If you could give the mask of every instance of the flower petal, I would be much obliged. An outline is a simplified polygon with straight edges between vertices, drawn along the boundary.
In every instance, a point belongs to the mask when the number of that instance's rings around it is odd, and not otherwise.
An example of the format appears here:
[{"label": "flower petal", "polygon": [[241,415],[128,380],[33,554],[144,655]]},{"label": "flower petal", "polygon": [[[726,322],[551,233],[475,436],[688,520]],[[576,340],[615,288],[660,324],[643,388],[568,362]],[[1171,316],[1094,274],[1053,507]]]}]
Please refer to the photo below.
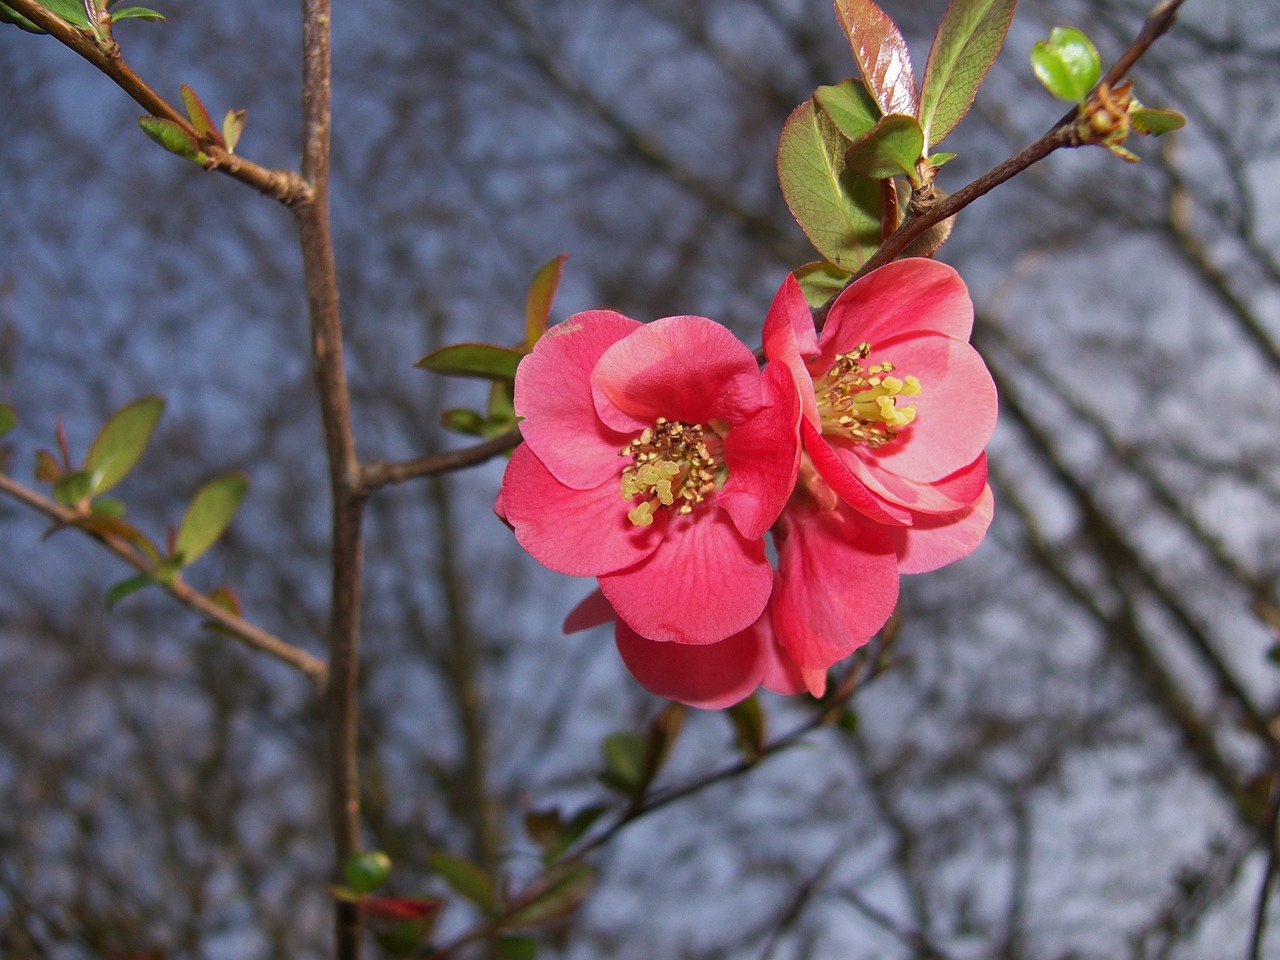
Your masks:
[{"label": "flower petal", "polygon": [[922,515],[912,527],[895,529],[890,532],[897,545],[900,573],[908,574],[930,572],[969,555],[984,538],[993,516],[993,497],[988,485],[971,507],[956,515],[935,517]]},{"label": "flower petal", "polygon": [[723,451],[729,474],[726,484],[716,495],[716,503],[729,513],[741,534],[748,539],[759,539],[777,519],[794,487],[800,463],[799,404],[790,372],[782,366],[766,367],[763,379],[766,405],[758,414],[732,429],[725,439]]},{"label": "flower petal", "polygon": [[866,479],[867,470],[856,453],[848,448],[836,449],[807,421],[801,421],[805,450],[821,476],[844,502],[872,520],[893,525],[909,525],[912,521],[912,512],[895,503],[890,503],[868,490]]},{"label": "flower petal", "polygon": [[846,506],[833,511],[804,512],[790,509],[783,514],[777,539],[779,569],[778,586],[771,599],[772,623],[779,641],[800,668],[824,670],[850,655],[880,629],[894,610],[898,594],[898,566],[891,539],[884,526],[872,523]]},{"label": "flower petal", "polygon": [[805,418],[816,427],[820,424],[812,382],[803,358],[818,353],[817,338],[813,318],[798,282],[793,274],[789,274],[775,297],[766,318],[763,333],[764,354],[771,364],[781,364],[791,371],[797,386]]},{"label": "flower petal", "polygon": [[757,689],[765,670],[764,635],[756,624],[719,642],[701,645],[653,641],[640,636],[620,619],[616,627],[615,638],[622,660],[637,681],[651,692],[688,705],[708,709],[722,709],[740,701]]},{"label": "flower petal", "polygon": [[889,263],[858,280],[842,293],[830,310],[820,342],[827,369],[836,353],[853,349],[859,342],[868,341],[875,347],[883,339],[909,332],[918,331],[946,334],[967,341],[972,333],[973,309],[965,284],[953,268],[933,260],[912,258]]},{"label": "flower petal", "polygon": [[985,454],[980,455],[974,462],[937,481],[919,482],[909,478],[901,477],[874,461],[862,459],[857,451],[837,445],[834,449],[846,467],[885,508],[906,509],[913,518],[925,514],[952,514],[969,507],[982,493],[987,477],[987,467]]},{"label": "flower petal", "polygon": [[642,326],[607,349],[600,358],[591,377],[596,412],[609,427],[629,434],[654,425],[657,417],[704,425],[713,419],[722,419],[736,425],[757,412],[762,404],[759,368],[752,351],[726,328],[704,317],[679,316],[660,319]]},{"label": "flower petal", "polygon": [[741,537],[727,513],[709,503],[710,510],[669,517],[662,544],[650,557],[635,566],[599,577],[602,591],[620,617],[644,637],[657,641],[674,641],[689,644],[716,643],[744,629],[757,619],[767,602],[773,580],[761,539],[749,540]]},{"label": "flower petal", "polygon": [[598,588],[585,597],[566,617],[562,627],[563,631],[567,634],[578,632],[608,623],[616,621],[618,616]]},{"label": "flower petal", "polygon": [[661,510],[650,527],[637,527],[627,519],[627,506],[619,491],[620,481],[614,476],[595,489],[577,490],[559,482],[525,443],[516,448],[503,476],[502,499],[507,521],[513,526],[518,542],[540,562],[554,571],[575,576],[595,576],[629,567],[649,557],[661,543],[667,515]]},{"label": "flower petal", "polygon": [[622,474],[618,453],[631,437],[615,433],[600,421],[594,406],[590,378],[599,358],[609,347],[641,326],[638,322],[612,311],[597,310],[579,313],[550,328],[518,366],[515,381],[515,411],[524,420],[519,424],[524,439],[551,473],[566,485],[580,489],[597,486],[607,473]]}]

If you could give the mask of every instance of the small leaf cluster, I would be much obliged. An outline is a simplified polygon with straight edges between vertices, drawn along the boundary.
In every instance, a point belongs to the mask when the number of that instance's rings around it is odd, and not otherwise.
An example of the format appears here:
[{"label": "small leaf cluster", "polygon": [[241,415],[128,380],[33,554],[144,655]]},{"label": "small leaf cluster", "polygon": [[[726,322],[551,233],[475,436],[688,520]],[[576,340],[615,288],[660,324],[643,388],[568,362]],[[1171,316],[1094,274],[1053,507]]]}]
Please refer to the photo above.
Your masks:
[{"label": "small leaf cluster", "polygon": [[172,120],[154,116],[139,117],[139,126],[148,137],[168,151],[184,158],[203,165],[210,162],[204,147],[212,145],[233,154],[243,131],[247,111],[231,109],[225,114],[220,128],[215,126],[211,115],[200,98],[187,83],[180,84],[180,94],[190,125],[190,129]]},{"label": "small leaf cluster", "polygon": [[[137,6],[120,7],[117,0],[93,0],[93,4],[87,4],[81,0],[41,0],[41,5],[65,22],[89,31],[100,45],[112,45],[111,24],[126,19],[139,19],[149,21],[165,21],[164,15],[148,8]],[[0,22],[8,22],[30,33],[45,33],[42,28],[4,3],[0,1]]]}]

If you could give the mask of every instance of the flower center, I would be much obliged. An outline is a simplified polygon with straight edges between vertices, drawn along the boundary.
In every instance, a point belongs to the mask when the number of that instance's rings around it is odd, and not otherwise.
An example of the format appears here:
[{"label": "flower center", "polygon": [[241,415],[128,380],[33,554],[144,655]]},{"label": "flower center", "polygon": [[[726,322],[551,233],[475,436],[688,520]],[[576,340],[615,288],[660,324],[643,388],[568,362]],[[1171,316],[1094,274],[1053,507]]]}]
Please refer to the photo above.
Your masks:
[{"label": "flower center", "polygon": [[871,353],[871,344],[864,341],[853,350],[839,355],[828,372],[814,382],[818,409],[824,434],[835,434],[876,449],[896,438],[900,429],[911,423],[916,415],[915,405],[897,406],[897,398],[921,394],[919,378],[910,375],[902,379],[890,375],[896,367],[888,359],[866,367],[863,363]]},{"label": "flower center", "polygon": [[723,483],[725,472],[720,456],[722,445],[719,435],[700,424],[691,424],[659,418],[653,428],[645,428],[640,435],[620,451],[620,456],[632,458],[632,464],[622,470],[621,496],[629,502],[639,495],[643,500],[628,513],[628,518],[635,526],[649,526],[658,510],[675,506],[679,513],[688,514]]}]

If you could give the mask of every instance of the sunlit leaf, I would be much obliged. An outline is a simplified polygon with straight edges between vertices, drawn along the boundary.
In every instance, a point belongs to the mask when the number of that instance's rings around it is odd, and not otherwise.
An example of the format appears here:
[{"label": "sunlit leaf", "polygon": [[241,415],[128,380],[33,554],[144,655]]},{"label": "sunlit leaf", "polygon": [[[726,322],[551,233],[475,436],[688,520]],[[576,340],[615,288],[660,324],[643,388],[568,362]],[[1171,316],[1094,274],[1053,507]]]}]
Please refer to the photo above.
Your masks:
[{"label": "sunlit leaf", "polygon": [[247,117],[247,110],[227,110],[223,120],[221,130],[228,151],[233,153],[243,132]]},{"label": "sunlit leaf", "polygon": [[358,894],[368,894],[384,884],[389,876],[392,865],[390,857],[381,850],[358,851],[348,856],[343,864],[343,874],[348,886]]},{"label": "sunlit leaf", "polygon": [[916,82],[907,45],[896,25],[880,7],[870,0],[836,0],[835,7],[838,18],[846,34],[868,90],[884,114],[918,115],[919,105]]},{"label": "sunlit leaf", "polygon": [[81,0],[40,0],[42,5],[63,20],[78,26],[89,27],[90,25],[85,9]]},{"label": "sunlit leaf", "polygon": [[547,328],[551,307],[563,274],[564,264],[568,258],[568,254],[560,254],[549,261],[538,270],[529,287],[526,305],[526,326],[525,349],[531,350]]},{"label": "sunlit leaf", "polygon": [[1046,89],[1057,98],[1071,102],[1082,103],[1101,75],[1101,59],[1095,46],[1083,32],[1071,27],[1055,27],[1047,40],[1036,41],[1030,56],[1034,72]]},{"label": "sunlit leaf", "polygon": [[843,291],[852,274],[826,261],[817,261],[799,267],[793,273],[799,283],[807,304],[812,309],[816,309]]},{"label": "sunlit leaf", "polygon": [[853,177],[845,167],[844,155],[850,144],[827,115],[811,99],[796,109],[788,119],[781,135],[777,158],[779,180],[784,197],[793,215],[805,234],[824,258],[845,269],[855,270],[872,255],[880,240],[880,189],[878,183]]},{"label": "sunlit leaf", "polygon": [[243,473],[234,472],[220,475],[208,481],[197,491],[187,509],[179,529],[175,543],[175,553],[184,567],[192,564],[210,548],[221,536],[234,516],[249,488],[249,480]]},{"label": "sunlit leaf", "polygon": [[953,152],[941,151],[929,155],[928,162],[935,167],[940,167],[951,160],[957,155]]},{"label": "sunlit leaf", "polygon": [[874,128],[881,115],[880,109],[860,82],[848,79],[834,86],[820,86],[815,90],[814,98],[818,106],[836,126],[845,137],[852,141],[860,138]]},{"label": "sunlit leaf", "polygon": [[114,21],[134,18],[149,21],[163,22],[166,18],[157,11],[144,7],[132,6],[110,10]]},{"label": "sunlit leaf", "polygon": [[883,117],[872,131],[851,145],[846,154],[846,167],[855,176],[876,180],[905,175],[914,183],[918,180],[917,165],[923,154],[923,133],[914,117],[893,115]]},{"label": "sunlit leaf", "polygon": [[15,412],[12,407],[6,404],[0,404],[0,437],[2,437],[16,427],[18,422]]},{"label": "sunlit leaf", "polygon": [[156,582],[152,577],[146,574],[140,574],[115,583],[107,592],[105,596],[105,604],[108,610],[112,609],[122,599]]},{"label": "sunlit leaf", "polygon": [[496,914],[499,902],[497,894],[489,877],[479,866],[464,858],[444,853],[433,853],[428,858],[430,867],[458,894],[474,904],[487,914]]},{"label": "sunlit leaf", "polygon": [[135,466],[147,447],[165,405],[163,398],[156,396],[146,396],[132,402],[114,413],[103,426],[92,443],[85,462],[85,470],[93,475],[92,494],[103,493],[117,485]]},{"label": "sunlit leaf", "polygon": [[188,116],[196,132],[200,134],[206,134],[214,130],[213,120],[207,109],[192,87],[183,82],[180,86],[180,94]]},{"label": "sunlit leaf", "polygon": [[447,346],[434,351],[417,362],[415,366],[440,374],[502,380],[513,380],[518,364],[524,355],[522,351],[493,344],[468,342]]},{"label": "sunlit leaf", "polygon": [[1172,110],[1141,107],[1129,111],[1129,117],[1132,128],[1139,133],[1159,136],[1182,128],[1186,122],[1185,116],[1178,112]]},{"label": "sunlit leaf", "polygon": [[968,112],[976,94],[1004,43],[1017,0],[951,0],[935,35],[922,81],[918,116],[927,149],[941,142]]},{"label": "sunlit leaf", "polygon": [[551,868],[520,895],[514,908],[502,918],[500,925],[504,929],[517,929],[537,926],[558,920],[571,914],[585,899],[594,881],[594,870],[589,864],[580,862]]},{"label": "sunlit leaf", "polygon": [[200,150],[196,141],[180,126],[172,121],[152,116],[139,117],[139,125],[149,138],[170,152],[198,163],[204,163],[208,157]]}]

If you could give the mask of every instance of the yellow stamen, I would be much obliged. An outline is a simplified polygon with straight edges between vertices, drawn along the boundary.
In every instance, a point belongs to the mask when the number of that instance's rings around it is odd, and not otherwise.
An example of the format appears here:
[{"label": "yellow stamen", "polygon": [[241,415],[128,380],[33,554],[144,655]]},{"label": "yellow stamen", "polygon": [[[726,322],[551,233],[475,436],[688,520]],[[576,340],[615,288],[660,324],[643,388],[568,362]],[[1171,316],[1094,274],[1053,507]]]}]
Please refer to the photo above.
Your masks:
[{"label": "yellow stamen", "polygon": [[622,498],[629,501],[638,495],[645,499],[627,514],[629,519],[636,526],[650,526],[658,510],[673,507],[681,514],[688,514],[724,481],[725,470],[717,455],[720,448],[719,434],[698,424],[691,424],[659,418],[654,427],[644,429],[639,436],[620,451],[621,456],[631,458],[632,463],[623,469],[620,491]]},{"label": "yellow stamen", "polygon": [[912,423],[916,416],[916,406],[897,406],[897,398],[921,394],[921,386],[917,377],[909,375],[904,378],[888,375],[896,369],[891,361],[882,361],[864,368],[863,362],[870,355],[871,345],[864,341],[852,351],[838,355],[829,371],[814,382],[823,432],[841,436],[875,449],[897,438],[900,429]]}]

